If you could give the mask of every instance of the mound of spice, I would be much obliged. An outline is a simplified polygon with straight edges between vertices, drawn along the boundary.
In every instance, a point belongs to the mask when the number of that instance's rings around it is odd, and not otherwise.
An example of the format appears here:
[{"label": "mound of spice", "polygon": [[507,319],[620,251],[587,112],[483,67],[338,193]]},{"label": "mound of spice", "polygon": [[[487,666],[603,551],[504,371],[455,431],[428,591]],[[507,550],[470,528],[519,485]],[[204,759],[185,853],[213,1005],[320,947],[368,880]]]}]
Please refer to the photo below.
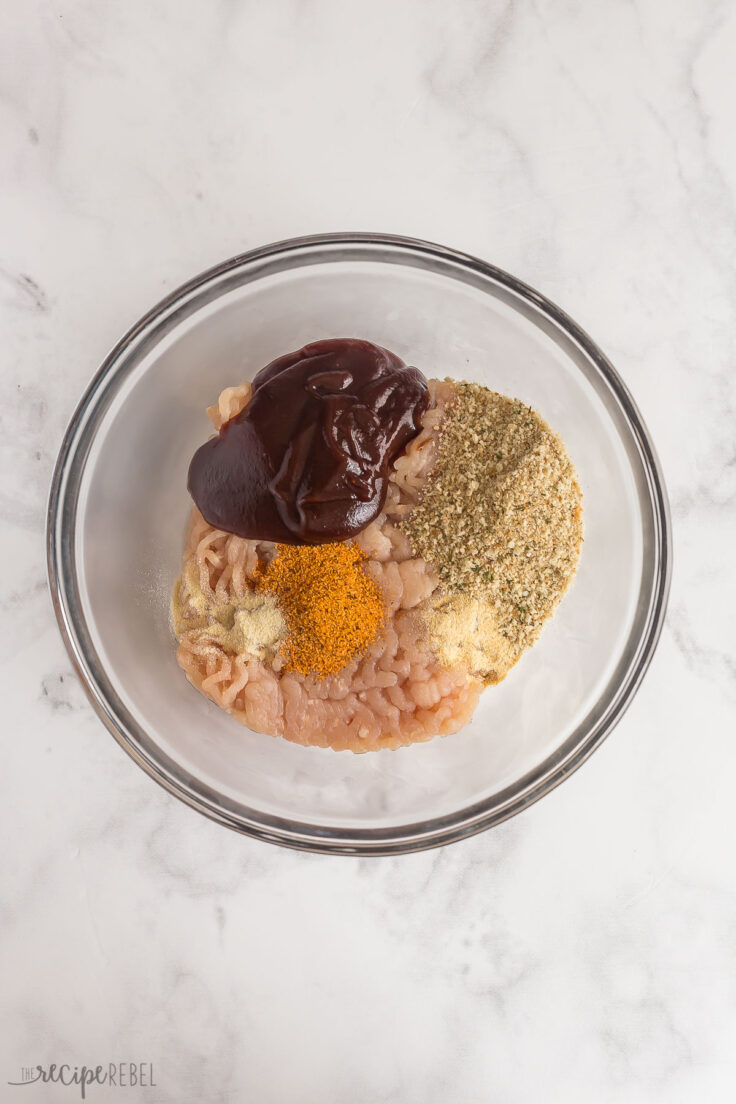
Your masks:
[{"label": "mound of spice", "polygon": [[286,634],[286,625],[275,598],[268,593],[258,594],[248,591],[243,596],[220,602],[211,592],[207,594],[202,590],[196,563],[190,559],[175,586],[171,608],[174,631],[180,642],[185,633],[193,643],[208,649],[219,649],[229,654],[246,654],[262,660],[272,660]]},{"label": "mound of spice", "polygon": [[282,648],[286,666],[302,674],[323,678],[337,672],[369,646],[384,621],[385,612],[382,592],[363,567],[364,554],[347,541],[318,545],[278,545],[275,558],[261,567],[256,583],[257,590],[271,592],[276,598],[286,620],[287,632]]},{"label": "mound of spice", "polygon": [[[528,406],[476,384],[458,383],[453,401],[443,423],[437,459],[418,504],[402,523],[416,553],[437,567],[443,592],[463,597],[467,613],[470,599],[481,600],[502,638],[508,642],[506,669],[537,638],[546,619],[551,615],[574,575],[582,540],[581,493],[574,468],[558,435]],[[436,639],[441,632],[441,611],[434,610],[431,631]],[[457,613],[457,602],[449,608]]]},{"label": "mound of spice", "polygon": [[422,611],[430,646],[442,664],[449,667],[463,666],[471,676],[479,679],[487,686],[500,683],[519,658],[519,652],[500,631],[492,608],[487,602],[466,593],[443,592],[441,587]]}]

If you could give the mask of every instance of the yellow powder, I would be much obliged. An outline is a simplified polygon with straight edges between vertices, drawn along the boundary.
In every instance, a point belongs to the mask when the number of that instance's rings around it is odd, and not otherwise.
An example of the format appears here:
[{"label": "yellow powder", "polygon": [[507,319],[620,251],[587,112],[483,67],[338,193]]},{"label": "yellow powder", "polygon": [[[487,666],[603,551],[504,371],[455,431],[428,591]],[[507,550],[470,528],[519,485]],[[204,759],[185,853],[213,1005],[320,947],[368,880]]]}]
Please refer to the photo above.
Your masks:
[{"label": "yellow powder", "polygon": [[484,600],[465,593],[443,592],[421,612],[430,645],[442,664],[448,667],[464,666],[469,674],[489,685],[500,682],[519,658],[519,652],[501,632],[492,607]]},{"label": "yellow powder", "polygon": [[286,635],[286,624],[274,595],[250,591],[241,597],[221,602],[203,592],[200,586],[195,561],[190,561],[175,586],[172,601],[172,615],[174,630],[178,640],[186,633],[191,642],[213,646],[232,654],[248,654],[260,659],[272,658]]}]

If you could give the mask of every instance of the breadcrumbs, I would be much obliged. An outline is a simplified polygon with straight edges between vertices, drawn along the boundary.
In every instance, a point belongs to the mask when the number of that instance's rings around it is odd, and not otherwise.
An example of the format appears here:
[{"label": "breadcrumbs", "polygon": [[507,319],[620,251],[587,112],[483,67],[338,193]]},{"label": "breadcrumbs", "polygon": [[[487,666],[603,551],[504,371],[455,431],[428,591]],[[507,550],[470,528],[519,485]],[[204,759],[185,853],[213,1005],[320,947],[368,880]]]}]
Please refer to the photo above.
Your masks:
[{"label": "breadcrumbs", "polygon": [[537,639],[545,620],[552,614],[574,575],[582,542],[582,498],[577,476],[561,439],[532,408],[477,384],[457,383],[455,396],[443,423],[437,459],[417,505],[402,523],[416,553],[436,566],[444,592],[479,599],[515,658]]}]

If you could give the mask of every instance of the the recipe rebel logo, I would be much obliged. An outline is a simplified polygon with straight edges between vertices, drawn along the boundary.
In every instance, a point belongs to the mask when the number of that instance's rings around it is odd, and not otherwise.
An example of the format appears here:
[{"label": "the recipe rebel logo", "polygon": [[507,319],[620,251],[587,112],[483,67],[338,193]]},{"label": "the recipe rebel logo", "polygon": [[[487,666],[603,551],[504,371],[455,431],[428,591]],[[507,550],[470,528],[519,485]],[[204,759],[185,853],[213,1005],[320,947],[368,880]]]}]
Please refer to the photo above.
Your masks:
[{"label": "the recipe rebel logo", "polygon": [[21,1075],[19,1080],[11,1080],[7,1082],[9,1086],[22,1087],[34,1084],[56,1084],[68,1087],[77,1087],[82,1100],[87,1099],[87,1090],[93,1086],[104,1086],[118,1088],[143,1088],[156,1087],[153,1062],[113,1062],[94,1066],[63,1064],[54,1063],[44,1066],[39,1064],[21,1067]]}]

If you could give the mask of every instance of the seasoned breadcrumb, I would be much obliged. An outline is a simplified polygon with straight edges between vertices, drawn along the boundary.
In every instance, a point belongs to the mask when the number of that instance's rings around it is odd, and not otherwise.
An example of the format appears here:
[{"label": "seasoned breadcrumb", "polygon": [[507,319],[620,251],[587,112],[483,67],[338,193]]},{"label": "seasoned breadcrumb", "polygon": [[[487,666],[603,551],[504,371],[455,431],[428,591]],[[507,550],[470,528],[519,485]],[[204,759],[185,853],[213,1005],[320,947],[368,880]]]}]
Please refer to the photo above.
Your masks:
[{"label": "seasoned breadcrumb", "polygon": [[546,619],[552,614],[574,575],[582,542],[582,497],[576,474],[561,439],[532,408],[477,384],[457,383],[456,395],[443,424],[437,460],[416,507],[402,523],[415,552],[437,568],[444,592],[480,599],[509,648],[509,657],[515,659],[536,640]]}]

